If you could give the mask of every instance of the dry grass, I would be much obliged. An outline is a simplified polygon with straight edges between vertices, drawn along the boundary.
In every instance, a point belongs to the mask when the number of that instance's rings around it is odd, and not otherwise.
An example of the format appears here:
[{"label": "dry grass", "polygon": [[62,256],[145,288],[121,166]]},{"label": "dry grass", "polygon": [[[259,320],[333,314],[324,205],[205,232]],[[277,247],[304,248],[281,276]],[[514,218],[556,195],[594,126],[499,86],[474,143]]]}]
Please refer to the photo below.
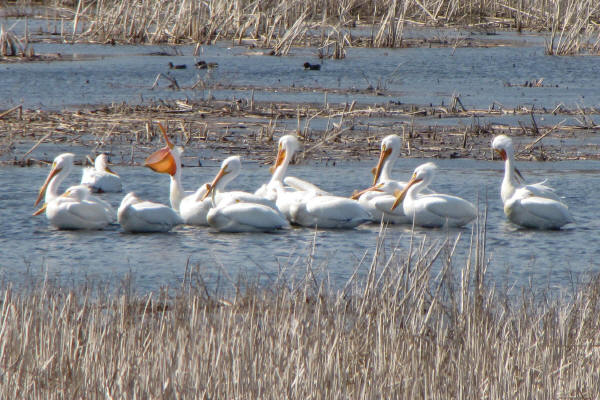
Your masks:
[{"label": "dry grass", "polygon": [[[174,398],[277,398],[296,399],[319,398],[461,398],[466,399],[597,398],[600,394],[598,333],[600,329],[600,282],[597,278],[580,288],[571,299],[538,300],[526,290],[520,299],[510,299],[486,284],[485,226],[477,226],[471,239],[472,249],[470,260],[458,268],[452,263],[454,239],[440,244],[416,243],[406,252],[388,248],[380,237],[367,274],[361,279],[356,272],[343,289],[335,290],[307,263],[305,279],[295,283],[281,276],[266,288],[250,284],[225,298],[211,291],[203,283],[200,275],[192,274],[175,294],[132,295],[128,290],[109,296],[91,295],[89,290],[64,290],[42,283],[20,293],[10,287],[1,291],[0,364],[1,371],[0,398]],[[440,273],[433,273],[434,262],[442,266]]]},{"label": "dry grass", "polygon": [[551,33],[550,37],[546,42],[546,54],[551,55],[575,55],[590,51],[598,54],[597,44],[600,40],[600,36],[597,29],[597,21],[593,20],[597,17],[600,10],[600,5],[596,2],[569,0],[558,2],[554,5],[554,12],[552,18]]},{"label": "dry grass", "polygon": [[[219,40],[229,40],[274,49],[275,54],[285,54],[292,45],[308,45],[320,47],[352,45],[382,47],[404,47],[403,31],[406,24],[436,26],[451,26],[492,32],[496,29],[539,30],[553,32],[548,49],[561,55],[561,47],[567,43],[580,40],[572,38],[584,32],[597,32],[600,13],[596,0],[376,0],[372,1],[352,0],[337,1],[291,0],[276,2],[265,0],[213,0],[202,2],[190,0],[61,0],[41,2],[58,10],[70,9],[74,27],[72,39],[83,38],[104,42],[151,43],[172,43],[191,42],[209,44]],[[16,3],[21,6],[38,3],[23,0]],[[362,35],[353,30],[358,27],[364,28]]]}]

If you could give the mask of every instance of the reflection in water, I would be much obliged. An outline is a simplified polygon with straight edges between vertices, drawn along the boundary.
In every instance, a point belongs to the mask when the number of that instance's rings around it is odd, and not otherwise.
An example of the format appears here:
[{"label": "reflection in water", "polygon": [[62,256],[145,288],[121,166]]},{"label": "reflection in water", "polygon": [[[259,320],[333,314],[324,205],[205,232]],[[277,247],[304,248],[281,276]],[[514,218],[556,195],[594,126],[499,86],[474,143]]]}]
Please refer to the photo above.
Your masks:
[{"label": "reflection in water", "polygon": [[[379,225],[370,225],[347,231],[317,231],[301,228],[275,234],[219,234],[207,228],[182,226],[167,234],[126,234],[116,224],[103,231],[84,232],[60,231],[51,228],[44,217],[31,217],[38,188],[47,173],[47,169],[3,167],[0,180],[2,186],[0,216],[3,226],[0,235],[1,268],[5,279],[19,281],[27,265],[34,271],[47,270],[48,275],[66,284],[73,282],[122,280],[129,272],[133,275],[136,289],[145,290],[181,284],[187,266],[198,265],[205,279],[214,285],[230,286],[239,274],[265,282],[273,280],[280,274],[290,278],[303,276],[308,263],[317,271],[326,270],[333,285],[343,285],[362,260],[359,273],[367,269],[375,248]],[[463,197],[477,204],[482,211],[487,204],[487,254],[491,261],[489,269],[491,278],[501,285],[527,286],[529,278],[536,287],[550,285],[564,287],[574,275],[596,270],[600,249],[596,244],[600,238],[600,222],[590,215],[597,215],[595,188],[600,187],[600,162],[519,163],[523,174],[533,182],[544,176],[551,177],[549,183],[565,196],[576,222],[575,226],[562,231],[536,231],[519,229],[505,220],[499,195],[503,166],[501,162],[462,160],[437,160],[439,179],[432,183],[433,189]],[[354,189],[370,184],[372,160],[353,164],[338,162],[336,167],[314,164],[292,165],[290,174],[309,180],[337,194],[350,195]],[[143,198],[168,204],[168,179],[143,168],[116,168],[124,183],[124,193],[103,195],[116,207],[127,191],[134,191]],[[441,243],[448,237],[451,243],[461,234],[455,255],[455,267],[461,267],[468,254],[471,228],[456,230],[415,229],[413,241],[417,244],[424,240],[428,244]],[[412,232],[410,226],[390,226],[385,234],[385,250],[388,255],[396,248],[403,258],[410,246]],[[236,180],[234,189],[253,190],[269,178],[268,168],[246,162],[246,172]],[[184,175],[184,186],[191,190],[210,179],[219,167],[189,168]],[[408,178],[412,170],[424,160],[402,159],[396,166],[394,176]],[[80,177],[76,172],[64,186],[74,184]],[[344,182],[345,187],[331,187],[332,182]],[[437,261],[434,269],[439,269],[442,261]]]}]

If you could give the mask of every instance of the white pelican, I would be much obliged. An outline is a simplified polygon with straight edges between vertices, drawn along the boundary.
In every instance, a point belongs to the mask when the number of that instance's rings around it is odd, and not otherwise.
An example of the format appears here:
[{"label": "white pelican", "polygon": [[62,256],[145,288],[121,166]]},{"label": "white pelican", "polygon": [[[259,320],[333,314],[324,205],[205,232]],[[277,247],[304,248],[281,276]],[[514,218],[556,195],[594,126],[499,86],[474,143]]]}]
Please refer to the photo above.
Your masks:
[{"label": "white pelican", "polygon": [[122,192],[122,187],[121,178],[108,167],[108,160],[106,154],[101,154],[96,157],[94,164],[94,167],[90,167],[84,168],[81,181],[81,184],[89,187],[91,191],[100,193],[107,192]]},{"label": "white pelican", "polygon": [[183,222],[179,215],[170,207],[162,204],[141,200],[133,192],[129,192],[123,199],[118,209],[117,215],[119,223],[125,231],[134,233],[147,232],[168,232],[175,226]]},{"label": "white pelican", "polygon": [[492,147],[500,156],[505,162],[505,172],[501,188],[501,197],[504,203],[514,195],[515,191],[520,188],[524,188],[530,191],[533,195],[546,198],[553,199],[557,201],[561,201],[560,197],[556,194],[554,189],[545,185],[546,180],[533,184],[520,184],[519,179],[523,180],[522,176],[514,164],[514,151],[512,139],[505,135],[497,135],[492,142]]},{"label": "white pelican", "polygon": [[[238,175],[241,169],[241,162],[239,156],[232,156],[223,161],[221,168],[213,181],[207,194],[211,196],[212,207],[207,216],[207,221],[210,226],[222,232],[266,232],[289,228],[289,223],[270,201],[255,195],[241,196],[227,195],[232,192],[224,192],[221,200],[216,201],[216,192],[223,192],[226,185]],[[247,201],[254,197],[258,202]]]},{"label": "white pelican", "polygon": [[293,135],[285,135],[280,139],[277,158],[271,181],[265,186],[261,187],[260,191],[266,187],[266,191],[276,192],[276,204],[279,209],[291,223],[303,226],[328,229],[335,228],[353,228],[363,223],[370,221],[371,216],[360,204],[350,199],[332,195],[309,182],[296,178],[284,180],[288,165],[294,154],[299,148],[299,143]]},{"label": "white pelican", "polygon": [[444,226],[453,227],[460,227],[467,224],[476,218],[477,214],[477,210],[473,204],[461,198],[449,195],[441,194],[426,194],[420,195],[421,191],[428,186],[432,179],[437,168],[434,163],[428,162],[417,167],[408,183],[402,191],[396,193],[397,200],[392,207],[394,210],[402,201],[402,206],[406,215],[410,216],[414,220],[414,225],[426,227],[440,227]]},{"label": "white pelican", "polygon": [[402,189],[406,186],[406,182],[398,181],[391,178],[391,172],[396,161],[399,157],[402,145],[402,139],[396,134],[386,136],[381,143],[381,150],[379,159],[377,164],[373,171],[374,179],[371,187],[353,195],[351,199],[358,199],[358,202],[371,214],[373,222],[379,222],[383,219],[384,222],[400,224],[407,224],[412,223],[412,218],[406,216],[402,207],[397,207],[392,210],[392,206],[396,200],[394,193]]},{"label": "white pelican", "polygon": [[286,184],[290,189],[304,191],[313,191],[320,194],[330,194],[317,186],[311,183],[296,177],[286,177],[287,169],[294,155],[300,148],[300,144],[297,138],[292,135],[284,135],[279,139],[277,156],[274,164],[270,169],[272,176],[270,180],[267,184],[263,184],[260,188],[255,191],[256,195],[275,201],[277,197],[278,190]]},{"label": "white pelican", "polygon": [[[202,184],[195,192],[184,192],[182,181],[181,157],[183,153],[183,148],[175,145],[169,140],[165,129],[159,124],[166,142],[166,146],[150,155],[144,164],[159,173],[168,173],[170,177],[170,200],[172,208],[179,213],[185,224],[206,226],[208,223],[207,218],[208,212],[212,207],[212,202],[208,195],[209,183]],[[238,164],[230,163],[228,171],[234,173],[224,180],[216,194],[216,204],[228,197],[233,197],[240,201],[259,203],[272,207],[276,207],[273,202],[256,195],[239,191],[221,192],[230,181],[241,172],[241,163],[238,158]]]},{"label": "white pelican", "polygon": [[493,138],[492,147],[505,162],[505,171],[501,189],[501,195],[505,214],[510,221],[518,225],[529,228],[546,229],[558,229],[569,223],[574,222],[567,207],[556,194],[554,189],[545,185],[545,181],[533,184],[520,184],[519,178],[523,178],[514,165],[514,151],[512,141],[508,136],[500,135]]},{"label": "white pelican", "polygon": [[[115,212],[109,203],[90,194],[85,186],[71,186],[64,195],[59,195],[58,191],[61,183],[69,174],[72,169],[74,158],[74,154],[70,153],[63,153],[56,157],[53,162],[51,169],[45,181],[39,191],[38,196],[34,204],[36,207],[43,197],[44,199],[44,206],[33,214],[40,215],[45,211],[47,217],[52,225],[64,229],[100,229],[95,226],[104,226],[104,220],[108,218],[108,223],[114,222],[115,218]],[[82,216],[81,213],[87,210],[90,212],[89,221],[81,221]],[[78,199],[81,199],[82,207],[73,207],[73,203],[77,203]],[[73,210],[73,216],[69,217],[69,210]],[[96,205],[96,209],[89,207],[92,203]],[[61,200],[56,204],[52,204],[57,200]],[[100,212],[103,209],[104,215]]]},{"label": "white pelican", "polygon": [[156,172],[163,173],[168,173],[170,176],[170,200],[171,206],[181,217],[184,224],[206,226],[207,222],[206,217],[208,212],[211,207],[210,199],[205,199],[208,189],[207,184],[200,186],[196,192],[184,192],[183,186],[181,180],[182,173],[181,162],[181,157],[183,153],[183,147],[175,146],[168,138],[166,132],[160,124],[166,142],[166,146],[150,155],[145,161],[145,165]]},{"label": "white pelican", "polygon": [[81,229],[102,229],[114,221],[114,211],[109,204],[92,196],[87,186],[81,185],[69,187],[66,192],[50,201],[45,203],[40,209],[33,214],[34,216],[39,215],[45,212],[50,224],[60,229],[68,229],[72,230]]}]

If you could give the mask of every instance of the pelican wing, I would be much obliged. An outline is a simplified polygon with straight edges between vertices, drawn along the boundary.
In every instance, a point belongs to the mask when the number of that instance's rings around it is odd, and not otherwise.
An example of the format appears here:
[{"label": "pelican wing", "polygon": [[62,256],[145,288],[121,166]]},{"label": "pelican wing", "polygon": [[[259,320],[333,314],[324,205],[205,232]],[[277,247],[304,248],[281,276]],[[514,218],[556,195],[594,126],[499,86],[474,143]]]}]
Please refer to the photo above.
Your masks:
[{"label": "pelican wing", "polygon": [[174,210],[167,206],[160,204],[147,201],[143,201],[136,204],[132,205],[132,209],[135,211],[136,217],[149,224],[166,224],[171,225],[181,223],[181,220]]},{"label": "pelican wing", "polygon": [[555,189],[545,185],[546,181],[545,179],[544,181],[532,184],[525,185],[519,189],[524,189],[529,191],[532,196],[542,197],[557,200],[555,201],[560,201],[560,197],[556,194]]},{"label": "pelican wing", "polygon": [[385,194],[381,194],[370,199],[370,203],[378,210],[385,213],[390,213],[395,214],[404,215],[403,208],[401,207],[396,207],[392,212],[391,209],[396,199],[393,195]]},{"label": "pelican wing", "polygon": [[267,206],[261,204],[243,203],[238,203],[226,207],[226,211],[228,215],[239,223],[244,225],[248,225],[264,229],[276,226],[281,227],[285,227],[289,226],[288,222],[275,210]]},{"label": "pelican wing", "polygon": [[62,208],[70,214],[85,221],[89,221],[95,223],[109,223],[114,220],[113,216],[107,212],[107,210],[100,204],[88,201],[83,201],[81,202],[67,202],[61,205]]},{"label": "pelican wing", "polygon": [[328,192],[323,190],[319,187],[309,182],[293,176],[289,176],[284,178],[284,183],[289,186],[297,190],[302,191],[312,191],[320,195],[325,195],[329,194]]},{"label": "pelican wing", "polygon": [[477,213],[475,206],[471,203],[461,198],[453,196],[435,194],[437,195],[424,195],[418,199],[419,206],[424,208],[431,213],[443,218],[456,219],[463,219],[469,216],[475,217]]},{"label": "pelican wing", "polygon": [[216,199],[217,205],[228,205],[236,203],[246,203],[261,204],[268,207],[276,209],[276,205],[273,201],[261,196],[254,194],[241,191],[231,191],[227,192],[217,193]]},{"label": "pelican wing", "polygon": [[323,218],[337,220],[343,220],[364,219],[365,221],[370,219],[369,213],[357,202],[350,199],[336,196],[325,195],[323,196],[315,196],[308,200],[306,204],[306,208],[307,212],[318,218]]},{"label": "pelican wing", "polygon": [[278,212],[271,208],[260,204],[246,203],[241,202],[225,206],[221,206],[211,210],[208,215],[208,223],[214,227],[221,231],[235,232],[254,231],[270,231],[285,228],[289,228],[289,224],[285,218]]},{"label": "pelican wing", "polygon": [[537,217],[549,221],[562,221],[564,225],[569,222],[573,222],[573,220],[566,205],[562,202],[547,198],[535,196],[528,196],[530,197],[525,197],[520,200],[521,204],[528,212]]}]

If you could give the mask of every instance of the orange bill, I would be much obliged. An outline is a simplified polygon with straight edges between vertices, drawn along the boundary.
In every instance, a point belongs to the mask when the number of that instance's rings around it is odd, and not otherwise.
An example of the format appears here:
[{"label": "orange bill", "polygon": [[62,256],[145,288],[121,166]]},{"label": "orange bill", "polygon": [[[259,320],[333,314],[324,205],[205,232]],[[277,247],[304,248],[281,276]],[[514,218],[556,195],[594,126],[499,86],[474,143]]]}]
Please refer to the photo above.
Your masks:
[{"label": "orange bill", "polygon": [[404,199],[410,187],[422,181],[422,179],[417,179],[415,174],[414,173],[411,179],[404,188],[404,189],[400,191],[397,191],[393,194],[397,197],[394,203],[391,208],[392,212]]},{"label": "orange bill", "polygon": [[392,149],[388,148],[387,149],[385,145],[383,145],[382,151],[381,151],[379,160],[373,172],[374,177],[373,184],[374,185],[376,184],[381,174],[382,169],[386,159],[391,155]]},{"label": "orange bill", "polygon": [[159,121],[157,124],[162,132],[167,146],[171,149],[175,148],[174,147],[174,143],[169,140],[166,129]]},{"label": "orange bill", "polygon": [[32,214],[32,216],[37,216],[45,212],[45,211],[47,207],[47,203],[45,203],[42,207]]},{"label": "orange bill", "polygon": [[168,173],[173,176],[177,170],[177,166],[174,158],[169,147],[165,147],[156,151],[146,158],[144,165],[150,168],[156,172],[163,173]]},{"label": "orange bill", "polygon": [[56,168],[56,164],[54,162],[51,169],[51,170],[42,186],[39,191],[38,196],[33,206],[37,206],[38,204],[44,196],[47,188],[50,182],[62,169],[63,168]]},{"label": "orange bill", "polygon": [[286,154],[286,150],[280,147],[278,151],[276,160],[274,165],[270,168],[270,172],[273,173],[274,173],[277,168],[282,164],[285,158]]},{"label": "orange bill", "polygon": [[210,193],[214,191],[217,184],[225,175],[229,173],[226,169],[227,168],[221,168],[218,173],[213,180],[209,185],[207,192],[202,196],[201,200],[203,200],[207,198],[210,194]]},{"label": "orange bill", "polygon": [[356,191],[350,198],[353,200],[357,200],[364,194],[371,191],[382,192],[381,188],[384,184],[377,184],[361,191]]},{"label": "orange bill", "polygon": [[106,172],[107,172],[114,175],[118,176],[118,174],[111,170],[109,166],[106,166],[105,171]]}]

